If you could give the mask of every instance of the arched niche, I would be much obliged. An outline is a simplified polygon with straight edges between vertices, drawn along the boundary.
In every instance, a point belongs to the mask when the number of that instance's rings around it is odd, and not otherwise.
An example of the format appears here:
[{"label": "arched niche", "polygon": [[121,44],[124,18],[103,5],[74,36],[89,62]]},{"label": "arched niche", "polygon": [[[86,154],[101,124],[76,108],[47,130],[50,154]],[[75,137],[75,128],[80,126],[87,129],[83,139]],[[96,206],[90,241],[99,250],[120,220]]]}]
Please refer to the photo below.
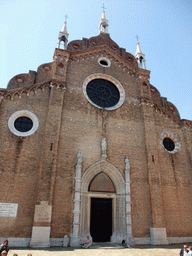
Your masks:
[{"label": "arched niche", "polygon": [[115,187],[112,180],[110,179],[108,175],[103,172],[101,172],[95,176],[92,180],[89,186],[88,191],[91,192],[104,192],[115,193]]},{"label": "arched niche", "polygon": [[119,194],[125,194],[125,182],[123,177],[117,168],[112,164],[105,160],[103,161],[99,161],[90,166],[85,172],[82,177],[82,182],[81,191],[84,192],[88,192],[88,189],[91,182],[94,177],[98,174],[102,172],[106,174],[112,181],[115,187],[116,193]]}]

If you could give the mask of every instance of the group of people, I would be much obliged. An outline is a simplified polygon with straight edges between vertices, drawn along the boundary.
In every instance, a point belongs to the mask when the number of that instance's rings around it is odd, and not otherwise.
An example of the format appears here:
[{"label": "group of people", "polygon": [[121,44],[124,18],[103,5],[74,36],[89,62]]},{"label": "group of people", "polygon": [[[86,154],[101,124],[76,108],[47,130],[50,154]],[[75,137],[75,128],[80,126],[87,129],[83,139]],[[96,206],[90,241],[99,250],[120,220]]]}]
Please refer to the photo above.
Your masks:
[{"label": "group of people", "polygon": [[180,256],[192,256],[192,246],[188,246],[190,247],[188,249],[187,245],[184,245],[182,249],[180,251]]},{"label": "group of people", "polygon": [[[9,247],[7,238],[3,243],[3,244],[0,245],[0,256],[7,256],[8,253],[10,248]],[[13,256],[18,256],[18,254],[13,254]],[[32,256],[32,254],[28,254],[27,256]]]}]

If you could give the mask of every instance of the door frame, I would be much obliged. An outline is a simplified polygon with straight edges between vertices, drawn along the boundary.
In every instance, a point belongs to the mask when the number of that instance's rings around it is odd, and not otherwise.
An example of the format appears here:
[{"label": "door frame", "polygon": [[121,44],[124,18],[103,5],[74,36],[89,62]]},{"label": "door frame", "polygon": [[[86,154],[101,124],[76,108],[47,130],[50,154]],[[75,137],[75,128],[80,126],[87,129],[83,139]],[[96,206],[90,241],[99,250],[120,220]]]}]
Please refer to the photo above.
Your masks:
[{"label": "door frame", "polygon": [[[115,221],[116,217],[116,210],[115,212],[116,206],[116,194],[112,193],[95,192],[89,192],[88,195],[88,210],[89,208],[88,213],[88,229],[90,234],[90,229],[91,213],[91,198],[97,198],[112,199],[112,235],[110,236],[112,237],[114,231],[116,226],[115,227],[116,223]],[[110,239],[111,242],[111,238]]]}]

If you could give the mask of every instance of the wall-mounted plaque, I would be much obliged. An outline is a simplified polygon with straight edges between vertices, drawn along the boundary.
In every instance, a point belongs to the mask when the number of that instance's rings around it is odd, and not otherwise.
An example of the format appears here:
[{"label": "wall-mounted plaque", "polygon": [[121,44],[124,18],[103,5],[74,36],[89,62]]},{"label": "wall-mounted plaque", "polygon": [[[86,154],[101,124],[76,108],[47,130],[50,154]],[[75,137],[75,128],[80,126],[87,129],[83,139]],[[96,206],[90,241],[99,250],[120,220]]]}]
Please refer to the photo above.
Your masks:
[{"label": "wall-mounted plaque", "polygon": [[18,204],[14,203],[4,203],[0,202],[0,217],[15,217],[17,216]]}]

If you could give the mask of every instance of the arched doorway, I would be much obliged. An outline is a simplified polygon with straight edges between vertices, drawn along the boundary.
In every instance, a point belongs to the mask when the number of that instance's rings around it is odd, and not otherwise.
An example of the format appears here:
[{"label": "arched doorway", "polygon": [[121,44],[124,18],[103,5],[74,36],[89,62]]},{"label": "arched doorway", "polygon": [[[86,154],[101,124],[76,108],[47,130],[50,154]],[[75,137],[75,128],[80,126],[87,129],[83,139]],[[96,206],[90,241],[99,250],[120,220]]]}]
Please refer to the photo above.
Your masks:
[{"label": "arched doorway", "polygon": [[[84,239],[88,235],[93,234],[93,241],[105,240],[105,241],[109,240],[112,242],[118,243],[122,241],[122,237],[125,237],[127,233],[126,230],[126,215],[125,198],[126,194],[125,187],[125,182],[121,174],[117,168],[106,160],[102,160],[97,162],[88,168],[85,172],[82,177],[81,192],[81,199],[80,222],[80,239]],[[91,208],[93,212],[95,207],[100,208],[104,207],[106,211],[106,216],[110,215],[111,221],[106,225],[109,225],[111,230],[109,233],[104,235],[103,237],[97,233],[103,232],[101,228],[95,228],[94,226],[92,231],[91,226],[91,218],[95,218],[91,214]],[[103,212],[98,212],[98,208],[96,211],[100,217]],[[98,206],[94,206],[95,203]]]}]

